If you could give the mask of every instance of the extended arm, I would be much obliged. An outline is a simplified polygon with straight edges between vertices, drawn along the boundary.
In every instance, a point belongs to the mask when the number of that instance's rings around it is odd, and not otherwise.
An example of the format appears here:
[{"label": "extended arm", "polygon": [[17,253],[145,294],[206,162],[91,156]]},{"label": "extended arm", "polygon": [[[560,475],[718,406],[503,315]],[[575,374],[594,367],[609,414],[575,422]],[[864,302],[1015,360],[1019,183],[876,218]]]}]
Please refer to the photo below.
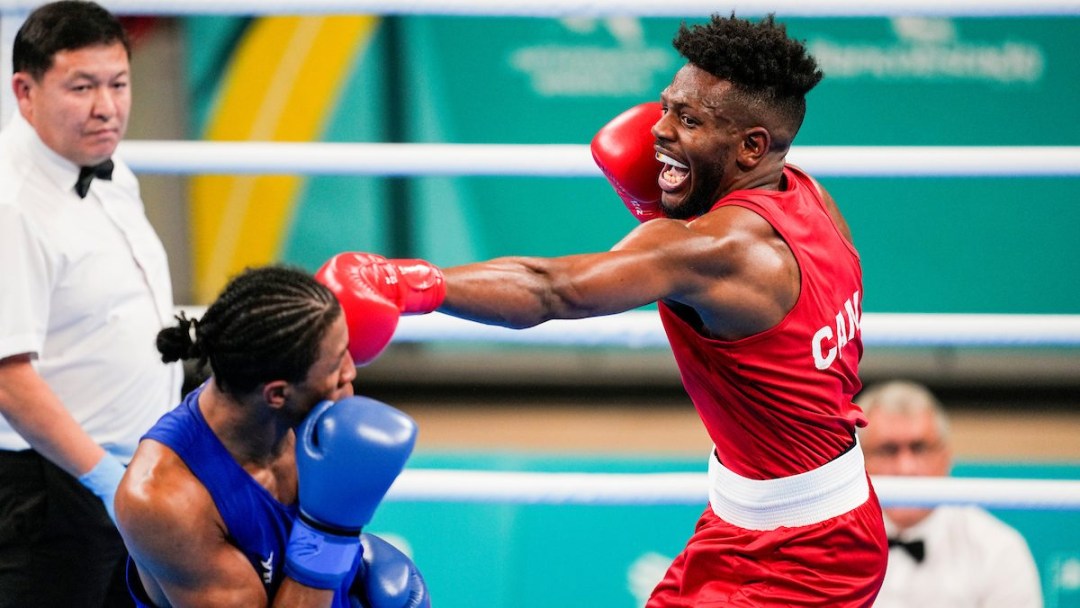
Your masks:
[{"label": "extended arm", "polygon": [[636,308],[675,294],[678,279],[675,260],[658,251],[632,248],[601,253],[576,255],[556,258],[510,257],[445,269],[447,296],[439,310],[451,315],[484,323],[517,328],[530,327],[551,319],[573,319],[613,314]]},{"label": "extended arm", "polygon": [[[350,326],[350,350],[367,351],[352,344],[363,344],[377,336],[378,353],[390,338],[377,328],[385,324],[368,314],[349,314],[350,310],[361,312],[374,306],[395,312],[424,313],[434,310],[486,324],[525,328],[553,319],[570,319],[616,314],[661,300],[692,307],[711,336],[733,340],[762,331],[778,323],[795,303],[799,293],[799,270],[790,249],[762,217],[739,207],[723,207],[691,222],[661,218],[639,225],[609,251],[552,258],[509,257],[444,269],[419,260],[389,260],[368,254],[344,253],[334,257],[317,276],[342,300]],[[402,274],[419,264],[433,280],[410,286]],[[410,307],[404,304],[414,298],[423,299],[425,307]],[[371,273],[370,267],[386,268],[388,263],[391,273]],[[438,285],[438,297],[431,299],[432,285]],[[346,277],[325,274],[329,267]],[[359,263],[361,269],[344,270]]]},{"label": "extended arm", "polygon": [[657,218],[638,227],[608,252],[552,258],[505,258],[446,269],[446,298],[439,310],[458,317],[517,328],[528,327],[554,318],[579,318],[614,314],[662,300],[692,307],[715,336],[733,339],[761,331],[778,322],[788,312],[798,294],[798,271],[789,250],[760,216],[739,208],[724,208],[693,222]]},{"label": "extended arm", "polygon": [[[663,298],[673,298],[695,281],[699,265],[685,265],[683,255],[707,250],[704,237],[695,246],[686,241],[694,235],[685,222],[665,219],[640,226],[609,252],[551,258],[509,257],[442,270],[423,260],[390,260],[368,253],[341,253],[329,260],[315,276],[340,299],[350,326],[350,348],[356,361],[365,363],[376,356],[390,339],[399,314],[427,313],[436,310],[475,321],[518,328],[531,326],[553,318],[578,318],[611,314],[635,308]],[[424,277],[422,281],[409,280],[411,276]]]}]

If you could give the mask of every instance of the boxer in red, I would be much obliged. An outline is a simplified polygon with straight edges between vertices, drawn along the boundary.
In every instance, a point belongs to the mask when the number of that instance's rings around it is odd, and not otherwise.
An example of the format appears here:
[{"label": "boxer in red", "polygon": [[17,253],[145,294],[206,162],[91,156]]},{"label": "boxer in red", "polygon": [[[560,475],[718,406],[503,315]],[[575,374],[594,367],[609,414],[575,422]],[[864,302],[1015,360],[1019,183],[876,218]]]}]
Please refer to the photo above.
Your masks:
[{"label": "boxer in red", "polygon": [[[634,107],[602,128],[593,141],[593,156],[640,224],[608,252],[549,258],[512,257],[444,269],[420,260],[390,260],[370,254],[339,253],[317,275],[341,298],[351,327],[388,314],[440,311],[479,322],[521,328],[556,318],[578,318],[614,314],[656,302],[685,386],[716,448],[709,456],[710,502],[686,546],[652,594],[646,608],[709,606],[871,607],[883,580],[888,549],[880,508],[866,472],[854,430],[867,422],[852,399],[860,388],[862,274],[848,226],[831,196],[812,178],[784,160],[806,112],[805,95],[823,78],[813,58],[771,16],[755,23],[732,16],[679,30],[673,45],[688,60],[661,95],[660,103]],[[350,344],[359,360],[373,355],[370,344]]]}]

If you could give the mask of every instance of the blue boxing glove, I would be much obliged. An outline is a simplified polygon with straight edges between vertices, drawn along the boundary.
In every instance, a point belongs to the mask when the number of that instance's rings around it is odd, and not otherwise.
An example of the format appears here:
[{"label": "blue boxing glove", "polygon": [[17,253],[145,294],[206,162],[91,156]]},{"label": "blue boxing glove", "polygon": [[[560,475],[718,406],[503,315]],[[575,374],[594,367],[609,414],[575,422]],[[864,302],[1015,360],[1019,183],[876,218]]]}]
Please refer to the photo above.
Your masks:
[{"label": "blue boxing glove", "polygon": [[431,604],[426,584],[412,560],[388,542],[372,534],[362,534],[363,554],[362,562],[350,589],[349,596],[351,608],[430,608]]},{"label": "blue boxing glove", "polygon": [[296,453],[298,472],[300,516],[294,524],[286,550],[285,573],[291,578],[309,587],[324,589],[338,588],[352,571],[361,552],[360,531],[371,519],[376,508],[403,468],[414,446],[417,431],[415,422],[401,411],[375,400],[362,397],[349,397],[337,402],[324,401],[315,407],[297,430]]}]

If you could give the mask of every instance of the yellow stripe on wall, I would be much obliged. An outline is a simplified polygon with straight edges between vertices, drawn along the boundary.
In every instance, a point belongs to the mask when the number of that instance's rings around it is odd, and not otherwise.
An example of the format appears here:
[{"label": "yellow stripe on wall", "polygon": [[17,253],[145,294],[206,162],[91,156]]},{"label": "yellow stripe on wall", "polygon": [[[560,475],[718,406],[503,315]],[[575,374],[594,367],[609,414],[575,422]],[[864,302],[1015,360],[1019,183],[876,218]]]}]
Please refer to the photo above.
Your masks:
[{"label": "yellow stripe on wall", "polygon": [[[204,139],[224,141],[318,141],[335,111],[338,97],[374,33],[379,18],[369,16],[336,16],[328,17],[262,17],[249,28],[234,55],[219,88],[217,101],[207,123]],[[278,261],[303,182],[303,175],[200,176],[192,180],[191,202],[193,235],[194,293],[200,303],[210,303],[230,277],[246,267]]]}]

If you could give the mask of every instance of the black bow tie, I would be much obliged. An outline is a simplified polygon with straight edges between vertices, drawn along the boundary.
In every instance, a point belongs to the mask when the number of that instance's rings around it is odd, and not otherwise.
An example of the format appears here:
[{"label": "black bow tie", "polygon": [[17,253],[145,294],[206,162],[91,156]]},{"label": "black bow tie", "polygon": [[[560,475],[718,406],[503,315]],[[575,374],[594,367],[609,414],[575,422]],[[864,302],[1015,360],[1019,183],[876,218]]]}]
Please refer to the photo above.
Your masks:
[{"label": "black bow tie", "polygon": [[923,540],[905,541],[894,538],[888,538],[888,546],[891,550],[894,547],[900,547],[910,555],[914,559],[916,563],[921,563],[925,558],[925,543]]},{"label": "black bow tie", "polygon": [[81,167],[78,179],[75,185],[75,190],[80,197],[84,199],[88,192],[92,179],[96,177],[100,179],[111,180],[114,166],[113,160],[109,159],[97,165],[86,167]]}]

